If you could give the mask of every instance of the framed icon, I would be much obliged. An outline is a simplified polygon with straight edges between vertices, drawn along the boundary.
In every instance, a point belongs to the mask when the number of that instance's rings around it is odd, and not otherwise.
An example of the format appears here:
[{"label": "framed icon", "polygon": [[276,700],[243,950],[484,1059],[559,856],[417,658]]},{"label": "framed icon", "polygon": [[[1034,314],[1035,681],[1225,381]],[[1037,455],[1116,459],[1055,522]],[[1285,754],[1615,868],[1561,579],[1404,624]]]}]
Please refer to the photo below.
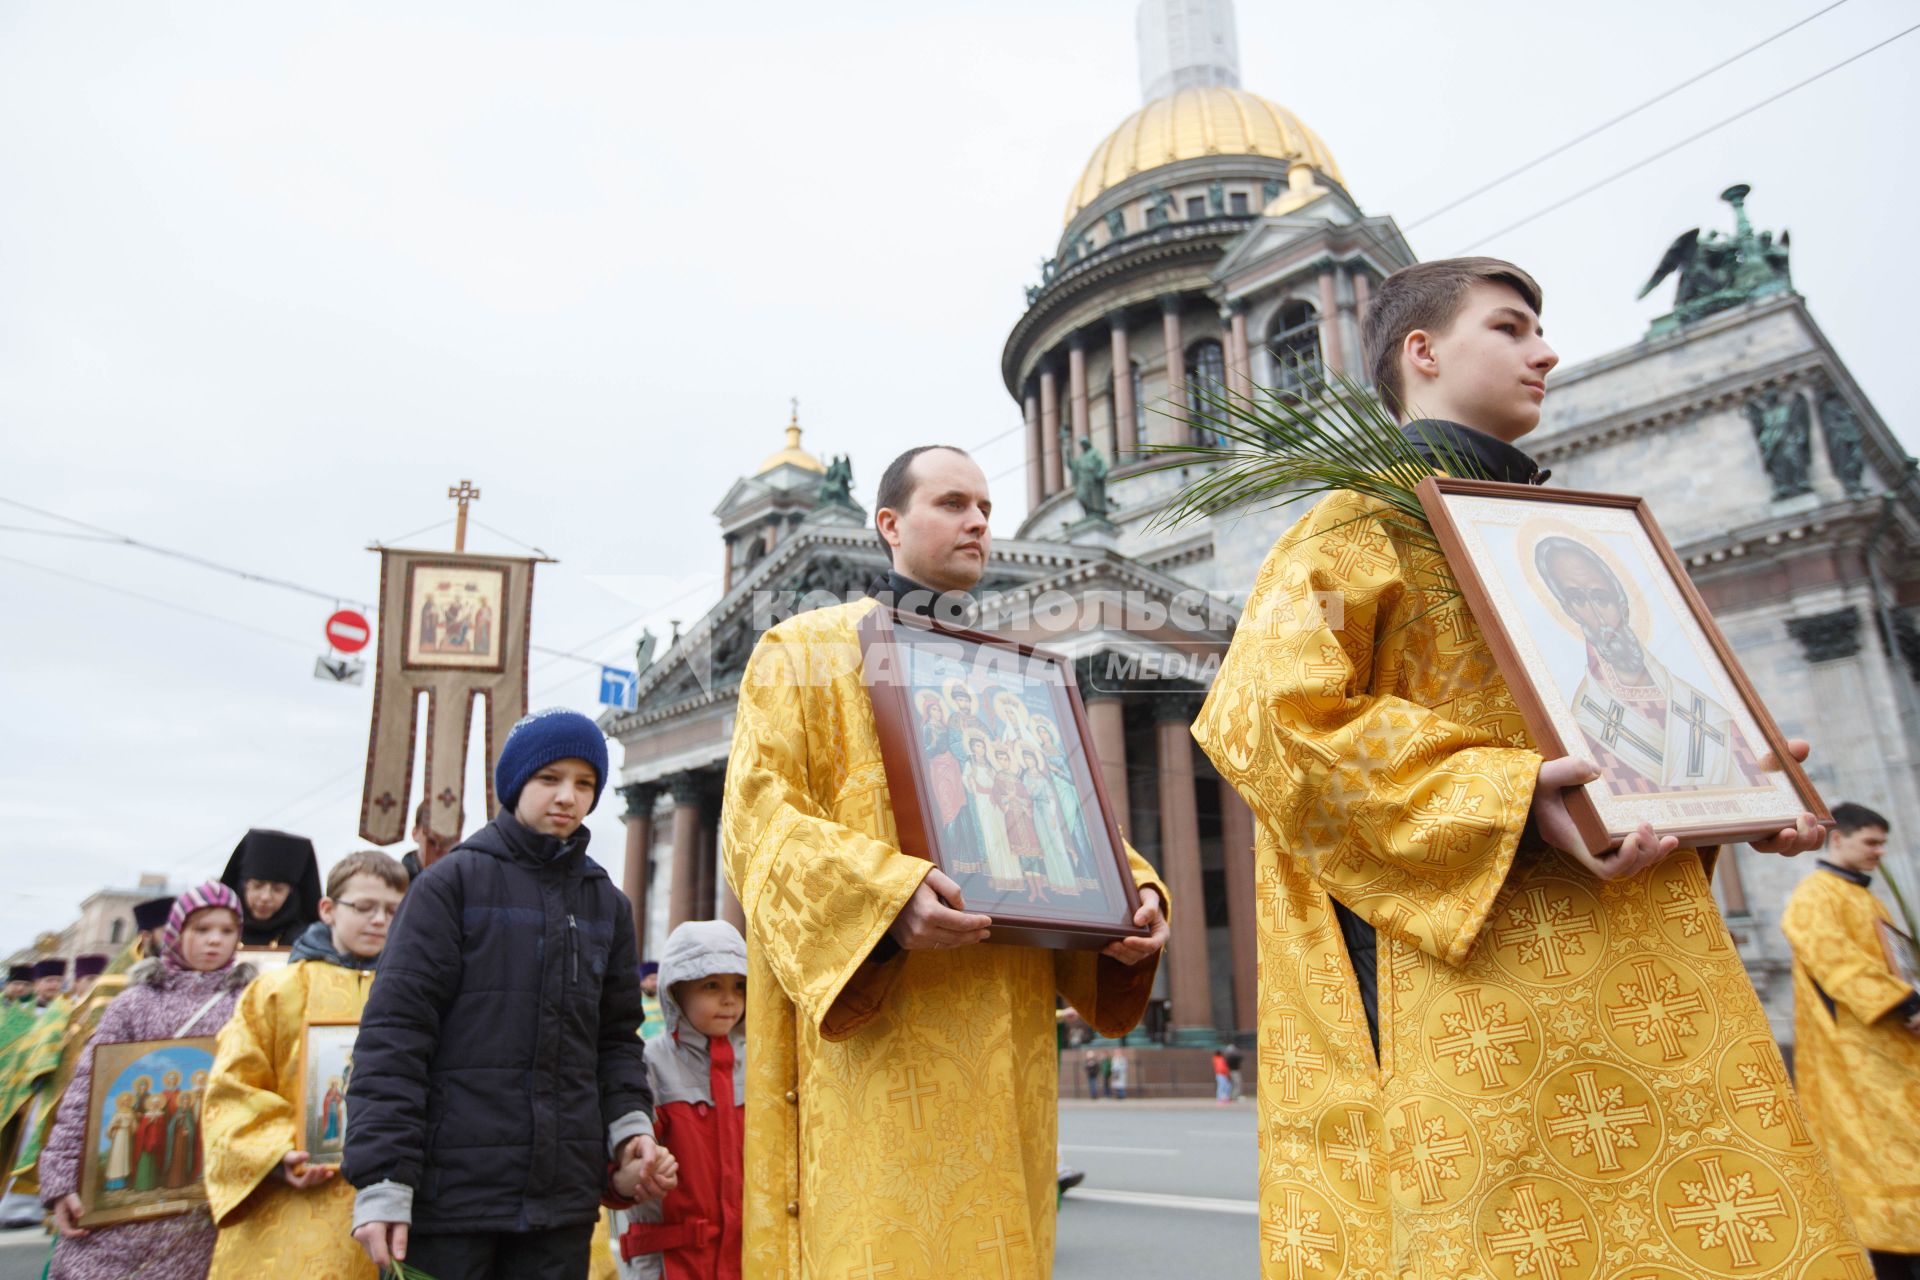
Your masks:
[{"label": "framed icon", "polygon": [[1543,757],[1585,756],[1599,767],[1601,778],[1569,792],[1569,810],[1591,853],[1615,847],[1643,821],[1693,847],[1763,837],[1793,825],[1802,811],[1830,824],[1831,818],[1642,498],[1435,476],[1422,481],[1417,492],[1460,590]]},{"label": "framed icon", "polygon": [[215,1049],[214,1037],[194,1037],[96,1045],[80,1173],[80,1196],[87,1209],[78,1222],[85,1227],[183,1214],[206,1204],[201,1126],[202,1107]]},{"label": "framed icon", "polygon": [[960,885],[967,909],[992,916],[992,942],[1066,949],[1098,948],[1118,938],[1146,934],[1131,922],[1140,904],[1070,663],[1060,657],[986,633],[951,627],[881,605],[859,623],[864,677],[869,686],[900,846],[908,854],[928,858]]},{"label": "framed icon", "polygon": [[347,1124],[347,1094],[353,1067],[353,1051],[359,1028],[358,1022],[315,1022],[307,1024],[297,1128],[312,1165],[339,1167],[343,1159]]},{"label": "framed icon", "polygon": [[506,565],[417,559],[407,565],[403,646],[403,668],[499,671],[504,669],[503,639],[505,618],[504,599],[509,570]]}]

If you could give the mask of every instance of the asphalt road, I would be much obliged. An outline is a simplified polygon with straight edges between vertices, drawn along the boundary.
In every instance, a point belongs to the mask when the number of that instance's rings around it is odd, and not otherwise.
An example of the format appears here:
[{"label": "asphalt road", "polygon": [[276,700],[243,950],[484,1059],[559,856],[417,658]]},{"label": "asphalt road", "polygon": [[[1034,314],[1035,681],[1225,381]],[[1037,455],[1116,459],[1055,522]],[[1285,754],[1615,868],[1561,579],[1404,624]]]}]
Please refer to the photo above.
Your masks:
[{"label": "asphalt road", "polygon": [[[1117,1276],[1248,1276],[1257,1271],[1256,1128],[1251,1101],[1221,1108],[1211,1103],[1065,1102],[1060,1114],[1063,1159],[1088,1173],[1085,1182],[1067,1196],[1059,1214],[1055,1280],[1109,1280]],[[46,1257],[47,1239],[38,1229],[0,1232],[0,1280],[37,1280]]]},{"label": "asphalt road", "polygon": [[1117,1276],[1248,1276],[1257,1273],[1256,1126],[1252,1101],[1222,1107],[1209,1103],[1102,1102],[1063,1102],[1059,1121],[1064,1161],[1087,1172],[1086,1180],[1067,1196],[1060,1210],[1054,1280],[1109,1280]]}]

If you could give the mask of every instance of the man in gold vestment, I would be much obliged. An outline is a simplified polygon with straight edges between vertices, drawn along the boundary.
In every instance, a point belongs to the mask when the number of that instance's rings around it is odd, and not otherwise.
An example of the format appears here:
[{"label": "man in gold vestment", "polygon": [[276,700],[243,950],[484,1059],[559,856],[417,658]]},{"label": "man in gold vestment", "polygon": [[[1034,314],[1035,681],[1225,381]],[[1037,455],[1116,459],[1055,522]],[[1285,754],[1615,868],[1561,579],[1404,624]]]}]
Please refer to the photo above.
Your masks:
[{"label": "man in gold vestment", "polygon": [[[1643,827],[1611,856],[1584,851],[1565,810],[1563,790],[1600,776],[1590,760],[1543,760],[1438,552],[1397,531],[1408,519],[1383,502],[1335,491],[1282,536],[1261,568],[1231,647],[1193,731],[1255,813],[1260,942],[1261,1276],[1274,1280],[1753,1278],[1840,1280],[1866,1265],[1823,1157],[1778,1118],[1795,1107],[1765,1018],[1707,887],[1711,858]],[[1438,437],[1494,480],[1539,481],[1537,467],[1511,443],[1534,425],[1554,355],[1540,334],[1538,286],[1511,264],[1472,258],[1410,267],[1379,286],[1365,324],[1380,389],[1421,446]],[[1795,853],[1819,840],[1810,815],[1756,848]]]},{"label": "man in gold vestment", "polygon": [[1872,1250],[1876,1275],[1920,1278],[1920,1169],[1920,993],[1892,968],[1881,927],[1892,922],[1886,907],[1870,890],[1871,875],[1884,855],[1890,828],[1885,817],[1859,804],[1838,804],[1832,810],[1837,825],[1824,856],[1791,896],[1780,923],[1794,951],[1796,1081],[1805,1112],[1805,1128],[1829,1158],[1861,1239]]},{"label": "man in gold vestment", "polygon": [[[872,599],[808,612],[770,628],[756,647],[742,681],[721,824],[727,876],[745,911],[749,956],[743,1276],[765,1280],[839,1280],[849,1274],[912,1280],[1043,1280],[1051,1274],[1056,1186],[1056,992],[1106,1035],[1130,1030],[1144,1010],[1166,934],[1165,893],[1148,864],[1128,850],[1150,937],[1113,943],[1102,953],[985,945],[990,918],[966,910],[957,884],[928,863],[900,852],[869,695],[863,683],[857,624],[876,604]],[[882,477],[875,520],[895,568],[877,587],[903,608],[928,609],[936,592],[964,592],[978,581],[988,561],[990,504],[981,470],[961,451],[939,447],[905,454]]]}]

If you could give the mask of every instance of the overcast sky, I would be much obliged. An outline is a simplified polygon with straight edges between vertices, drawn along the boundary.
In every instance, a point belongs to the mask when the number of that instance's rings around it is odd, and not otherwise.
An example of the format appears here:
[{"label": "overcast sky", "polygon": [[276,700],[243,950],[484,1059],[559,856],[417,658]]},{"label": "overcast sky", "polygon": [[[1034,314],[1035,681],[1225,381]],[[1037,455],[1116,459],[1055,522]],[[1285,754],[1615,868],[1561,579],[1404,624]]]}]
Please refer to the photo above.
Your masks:
[{"label": "overcast sky", "polygon": [[[447,518],[446,486],[466,476],[483,488],[477,519],[558,558],[536,580],[534,642],[622,662],[642,624],[696,618],[717,595],[720,546],[710,512],[730,483],[777,447],[793,394],[815,453],[849,453],[863,504],[889,457],[914,442],[974,443],[1001,499],[995,532],[1011,535],[1024,504],[1017,408],[999,383],[998,355],[1089,151],[1138,101],[1131,3],[511,4],[16,3],[0,6],[0,496],[363,601],[377,591],[377,560],[365,547]],[[210,877],[249,824],[311,834],[326,864],[353,848],[371,692],[312,679],[328,602],[223,577],[123,547],[17,531],[69,526],[0,506],[0,951],[67,923],[82,896],[147,871]],[[1536,5],[1281,2],[1239,8],[1244,85],[1293,109],[1326,139],[1362,207],[1412,223],[1435,207],[1820,8],[1824,0]],[[1920,118],[1919,33],[1480,249],[1526,264],[1546,286],[1548,335],[1570,363],[1633,343],[1671,296],[1632,297],[1677,232],[1729,224],[1718,191],[1746,180],[1757,226],[1792,229],[1794,281],[1880,411],[1912,449],[1920,394],[1898,371],[1915,283],[1913,119]],[[1910,25],[1912,5],[1856,0],[1508,186],[1407,231],[1421,257],[1444,256]],[[592,667],[535,655],[534,702],[595,709]],[[596,853],[618,866],[617,797],[595,814]],[[478,530],[474,549],[516,549]],[[414,544],[451,545],[444,527]]]}]

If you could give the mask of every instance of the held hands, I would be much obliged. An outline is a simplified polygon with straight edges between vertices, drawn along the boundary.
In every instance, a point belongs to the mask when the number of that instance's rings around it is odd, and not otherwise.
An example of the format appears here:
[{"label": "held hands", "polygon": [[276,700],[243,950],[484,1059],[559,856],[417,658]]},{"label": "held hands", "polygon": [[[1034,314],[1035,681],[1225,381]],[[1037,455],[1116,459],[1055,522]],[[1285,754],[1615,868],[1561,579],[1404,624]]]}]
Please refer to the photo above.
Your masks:
[{"label": "held hands", "polygon": [[1141,904],[1132,921],[1137,926],[1151,930],[1146,938],[1120,938],[1102,949],[1102,953],[1130,966],[1135,966],[1157,954],[1164,948],[1169,936],[1169,929],[1157,890],[1143,887],[1140,891]]},{"label": "held hands", "polygon": [[[1593,854],[1586,849],[1566,805],[1567,790],[1598,780],[1600,772],[1590,760],[1569,756],[1543,762],[1539,769],[1531,814],[1538,833],[1548,845],[1572,856],[1600,880],[1626,879],[1661,861],[1678,847],[1678,838],[1659,835],[1650,823],[1643,823],[1615,850]],[[1750,842],[1755,851],[1791,856],[1820,846],[1826,835],[1811,813],[1802,813],[1794,825],[1767,838]],[[1792,739],[1787,746],[1797,761],[1805,761],[1811,749],[1806,740]],[[1771,752],[1761,762],[1762,770],[1773,771],[1780,767]]]},{"label": "held hands", "polygon": [[63,1239],[84,1239],[90,1232],[76,1224],[87,1209],[77,1194],[69,1193],[55,1203],[53,1212],[55,1229]]},{"label": "held hands", "polygon": [[305,1190],[323,1184],[338,1175],[338,1168],[309,1165],[310,1155],[306,1151],[295,1150],[289,1152],[270,1172],[270,1176],[276,1177],[298,1190]]},{"label": "held hands", "polygon": [[[1920,1013],[1916,1013],[1905,1021],[1905,1028],[1911,1033],[1920,1035]],[[75,1198],[70,1196],[69,1199]]]},{"label": "held hands", "polygon": [[989,937],[990,916],[966,911],[961,887],[937,867],[929,871],[889,928],[889,934],[903,950],[950,949],[984,941]]},{"label": "held hands", "polygon": [[613,1190],[620,1199],[631,1201],[656,1201],[662,1199],[678,1186],[677,1160],[668,1149],[659,1145],[650,1137],[642,1135],[631,1139],[623,1146],[612,1180]]}]

